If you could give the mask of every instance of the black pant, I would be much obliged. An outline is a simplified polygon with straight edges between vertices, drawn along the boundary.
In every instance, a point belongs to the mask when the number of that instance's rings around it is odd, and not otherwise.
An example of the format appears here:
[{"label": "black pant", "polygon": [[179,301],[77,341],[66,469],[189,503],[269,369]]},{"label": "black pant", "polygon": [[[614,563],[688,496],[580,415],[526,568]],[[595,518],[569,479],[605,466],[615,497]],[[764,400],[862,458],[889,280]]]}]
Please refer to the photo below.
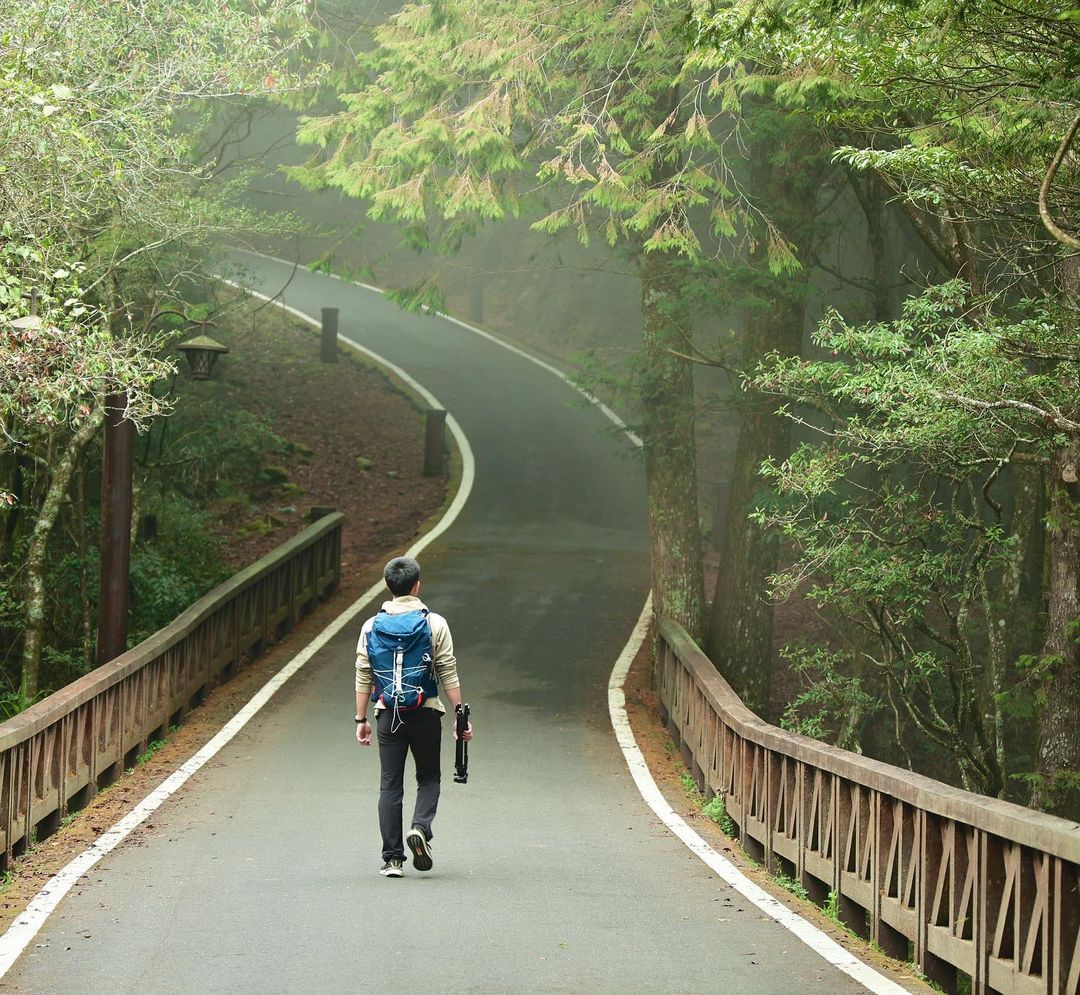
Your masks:
[{"label": "black pant", "polygon": [[378,809],[384,860],[404,859],[402,816],[406,755],[411,751],[416,769],[417,792],[412,824],[421,828],[429,841],[432,837],[431,824],[435,816],[440,792],[441,713],[431,708],[423,707],[394,716],[388,708],[377,711],[377,732],[381,771],[380,792]]}]

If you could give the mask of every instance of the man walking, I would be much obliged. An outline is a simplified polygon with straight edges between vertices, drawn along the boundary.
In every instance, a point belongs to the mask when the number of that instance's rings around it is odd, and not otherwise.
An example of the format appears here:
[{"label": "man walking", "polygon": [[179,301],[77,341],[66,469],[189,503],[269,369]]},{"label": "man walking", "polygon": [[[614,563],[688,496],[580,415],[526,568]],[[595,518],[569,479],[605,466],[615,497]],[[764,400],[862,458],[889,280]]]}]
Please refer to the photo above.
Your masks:
[{"label": "man walking", "polygon": [[[358,642],[356,658],[356,739],[364,747],[372,743],[372,726],[367,717],[368,704],[374,696],[381,774],[378,810],[384,863],[380,873],[387,877],[402,877],[406,845],[417,870],[428,871],[433,865],[431,849],[432,829],[440,792],[440,754],[442,718],[446,710],[438,696],[439,686],[453,706],[461,705],[462,699],[451,634],[445,618],[429,611],[419,597],[420,565],[410,557],[396,557],[386,564],[383,576],[392,599],[385,602],[378,614],[364,623]],[[416,768],[417,794],[411,826],[403,841],[401,834],[405,762],[410,751]],[[471,723],[464,732],[465,741],[473,739]]]}]

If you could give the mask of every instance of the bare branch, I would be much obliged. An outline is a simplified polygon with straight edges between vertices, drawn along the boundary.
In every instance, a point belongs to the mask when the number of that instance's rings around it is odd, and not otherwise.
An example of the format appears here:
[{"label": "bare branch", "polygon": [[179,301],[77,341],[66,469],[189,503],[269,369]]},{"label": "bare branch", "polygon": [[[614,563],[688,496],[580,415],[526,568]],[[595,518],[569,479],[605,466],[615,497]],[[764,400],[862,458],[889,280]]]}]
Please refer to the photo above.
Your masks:
[{"label": "bare branch", "polygon": [[1040,216],[1045,227],[1056,240],[1076,250],[1080,250],[1080,239],[1066,232],[1056,224],[1049,210],[1048,201],[1050,189],[1058,170],[1080,127],[1080,114],[1078,112],[1062,141],[1044,177],[1039,191],[1038,206]]},{"label": "bare branch", "polygon": [[965,396],[949,391],[941,391],[934,394],[941,400],[950,401],[975,410],[986,411],[1007,409],[1023,411],[1037,417],[1047,424],[1071,434],[1080,433],[1080,423],[1066,417],[1059,412],[1042,408],[1024,401],[1008,399],[996,401],[985,401]]}]

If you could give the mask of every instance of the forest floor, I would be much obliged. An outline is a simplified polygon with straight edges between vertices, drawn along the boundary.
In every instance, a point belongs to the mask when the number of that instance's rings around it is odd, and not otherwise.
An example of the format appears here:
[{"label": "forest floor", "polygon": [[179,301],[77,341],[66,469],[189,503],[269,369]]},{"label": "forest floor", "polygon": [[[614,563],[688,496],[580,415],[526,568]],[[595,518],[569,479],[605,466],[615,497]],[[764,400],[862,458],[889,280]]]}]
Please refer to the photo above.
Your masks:
[{"label": "forest floor", "polygon": [[221,359],[214,373],[239,409],[264,418],[288,447],[267,469],[270,480],[247,502],[223,501],[214,507],[215,525],[227,564],[235,571],[254,562],[309,524],[312,507],[343,512],[342,573],[346,581],[369,573],[373,563],[380,568],[386,555],[409,546],[424,521],[443,504],[447,486],[446,476],[423,477],[425,418],[406,392],[357,353],[338,349],[338,363],[321,363],[319,334],[312,326],[270,307],[237,321],[232,329],[217,335],[232,351]]}]

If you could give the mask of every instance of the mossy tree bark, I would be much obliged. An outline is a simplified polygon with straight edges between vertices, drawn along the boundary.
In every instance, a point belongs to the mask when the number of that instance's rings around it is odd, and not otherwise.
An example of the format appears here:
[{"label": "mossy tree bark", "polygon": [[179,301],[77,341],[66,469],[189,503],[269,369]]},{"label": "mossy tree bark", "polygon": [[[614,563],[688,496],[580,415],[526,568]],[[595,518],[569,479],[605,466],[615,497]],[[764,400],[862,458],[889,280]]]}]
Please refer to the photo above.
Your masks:
[{"label": "mossy tree bark", "polygon": [[104,409],[100,404],[82,423],[56,458],[47,490],[36,519],[24,563],[25,579],[24,617],[25,623],[21,669],[21,694],[28,703],[36,696],[40,688],[40,666],[45,624],[45,596],[48,543],[81,456],[87,446],[100,429],[104,420]]},{"label": "mossy tree bark", "polygon": [[[1043,668],[1036,783],[1032,798],[1033,808],[1080,820],[1080,439],[1075,434],[1053,452],[1049,470],[1046,556],[1047,562],[1046,631],[1043,653]],[[1080,256],[1070,256],[1058,268],[1059,290],[1066,310],[1073,312],[1080,300]],[[1073,377],[1069,387],[1075,395],[1078,388],[1075,373],[1066,368],[1059,375]],[[1080,404],[1067,413],[1074,422],[1080,417]]]},{"label": "mossy tree bark", "polygon": [[[733,466],[731,491],[706,649],[708,655],[747,706],[767,718],[771,688],[773,651],[773,606],[767,596],[767,579],[777,568],[777,546],[765,540],[760,528],[749,517],[760,501],[762,486],[758,470],[767,457],[784,457],[789,447],[791,421],[774,413],[775,400],[748,393],[742,407],[739,437]],[[804,307],[801,295],[778,300],[764,312],[750,317],[744,325],[744,343],[751,354],[759,356],[774,350],[790,356],[797,353],[801,344]]]},{"label": "mossy tree bark", "polygon": [[641,265],[645,365],[638,383],[642,410],[642,436],[649,504],[652,586],[656,614],[678,620],[698,643],[704,636],[704,588],[701,536],[698,516],[693,371],[690,363],[671,353],[684,351],[691,317],[680,290],[680,260],[659,251],[643,255]]},{"label": "mossy tree bark", "polygon": [[1049,582],[1047,597],[1046,637],[1043,650],[1042,706],[1037,768],[1038,779],[1032,798],[1033,807],[1073,818],[1080,818],[1080,540],[1080,440],[1073,440],[1071,444],[1056,451],[1051,463],[1047,546]]},{"label": "mossy tree bark", "polygon": [[[767,458],[785,458],[789,449],[790,421],[775,414],[776,400],[750,392],[742,396],[739,438],[731,476],[732,484],[705,651],[746,704],[764,717],[768,715],[773,663],[773,607],[767,596],[767,578],[776,570],[777,546],[766,541],[751,517],[762,491],[758,469]],[[768,205],[769,216],[796,245],[813,252],[820,185],[827,168],[820,135],[795,117],[757,106],[749,117],[756,125],[751,136],[751,185],[753,202]],[[798,354],[801,350],[808,280],[806,268],[782,276],[771,272],[768,248],[759,244],[750,256],[750,281],[742,337],[742,368],[751,370],[765,353]]]}]

